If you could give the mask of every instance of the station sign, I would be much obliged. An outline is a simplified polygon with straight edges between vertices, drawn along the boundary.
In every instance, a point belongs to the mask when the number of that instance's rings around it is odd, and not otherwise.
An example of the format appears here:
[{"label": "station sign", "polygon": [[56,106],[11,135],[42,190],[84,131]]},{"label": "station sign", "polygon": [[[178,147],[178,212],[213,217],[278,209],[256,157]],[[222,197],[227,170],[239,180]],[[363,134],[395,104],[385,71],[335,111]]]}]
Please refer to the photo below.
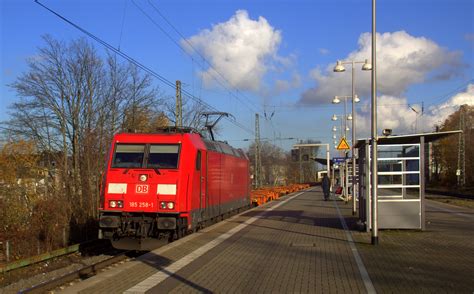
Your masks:
[{"label": "station sign", "polygon": [[335,157],[332,159],[333,163],[344,163],[346,159],[345,157]]}]

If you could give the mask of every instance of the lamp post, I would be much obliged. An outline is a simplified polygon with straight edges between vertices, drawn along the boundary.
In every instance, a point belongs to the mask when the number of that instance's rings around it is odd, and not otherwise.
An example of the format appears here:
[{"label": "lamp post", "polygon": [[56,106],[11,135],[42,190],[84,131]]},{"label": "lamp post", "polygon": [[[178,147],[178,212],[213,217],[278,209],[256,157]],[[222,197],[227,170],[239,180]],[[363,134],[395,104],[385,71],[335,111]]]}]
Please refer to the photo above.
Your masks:
[{"label": "lamp post", "polygon": [[377,194],[378,182],[377,175],[378,171],[377,162],[377,112],[377,90],[376,67],[376,0],[372,0],[372,46],[371,51],[372,55],[373,69],[371,73],[371,143],[371,159],[372,163],[371,168],[371,192],[372,196],[371,209],[371,222],[372,226],[371,237],[371,245],[378,245],[378,199]]},{"label": "lamp post", "polygon": [[[331,118],[332,121],[337,121],[340,117],[341,119],[341,125],[339,129],[341,133],[341,139],[342,137],[346,138],[347,137],[347,133],[350,129],[347,125],[345,121],[346,120],[350,120],[352,119],[350,113],[349,115],[343,114],[345,115],[339,115],[333,114],[333,115]],[[334,125],[332,129],[334,133],[335,132],[337,131],[337,127],[335,126]]]},{"label": "lamp post", "polygon": [[[337,137],[336,133],[338,130],[339,129],[335,126],[333,126],[332,129],[333,133],[334,132],[333,136],[334,142],[334,149],[337,149],[337,143],[338,143],[336,139]],[[333,163],[333,170],[332,168],[333,173],[331,179],[331,189],[336,182],[335,175],[336,177],[335,168],[336,170],[336,165],[337,164]],[[341,122],[341,127],[339,128],[340,132],[340,136],[341,138],[343,137],[342,128],[342,119]],[[333,115],[332,120],[335,121],[337,120],[337,116],[335,115]],[[339,174],[340,178],[341,176],[341,171]],[[343,184],[342,181],[341,183]]]},{"label": "lamp post", "polygon": [[360,101],[355,93],[355,64],[363,64],[361,69],[365,71],[372,70],[372,66],[367,59],[364,61],[337,61],[336,65],[334,68],[334,72],[344,72],[345,70],[344,64],[350,64],[352,71],[352,93],[351,97],[353,97],[352,102],[352,195],[353,193],[352,202],[352,214],[355,215],[356,213],[356,197],[357,197],[355,181],[356,179],[356,162],[355,147],[354,147],[356,140],[356,118],[355,103]]},{"label": "lamp post", "polygon": [[[346,139],[347,135],[347,133],[350,129],[347,125],[347,120],[350,120],[348,115],[346,113],[346,106],[344,109],[344,115],[338,115],[334,114],[331,119],[335,121],[340,117],[344,119],[341,119],[341,129],[340,127],[341,134],[341,138],[342,138]],[[344,162],[343,178],[342,176],[343,181],[341,181],[343,188],[344,194],[346,198],[346,202],[347,202],[348,196],[348,167],[346,162]],[[341,101],[336,96],[333,101],[333,104],[334,103],[338,103]],[[337,129],[334,125],[333,130],[334,131],[338,130]],[[344,96],[340,96],[341,98]],[[334,102],[335,100],[338,102]],[[337,148],[337,146],[334,147]]]},{"label": "lamp post", "polygon": [[[342,102],[340,98],[344,98],[344,112],[346,115],[347,104],[347,100],[349,97],[352,101],[352,109],[353,113],[347,115],[347,120],[352,120],[352,147],[355,140],[355,111],[354,113],[355,108],[354,104],[360,102],[360,100],[357,95],[352,96],[335,96],[332,101],[333,104],[338,104]],[[355,153],[353,147],[352,154],[352,214],[355,215],[356,211],[355,180],[355,164],[356,160]],[[347,168],[347,163],[346,166],[346,171],[347,189],[348,187],[348,176],[349,174]],[[348,129],[347,127],[346,125],[346,129]],[[348,197],[348,192],[347,195]]]}]

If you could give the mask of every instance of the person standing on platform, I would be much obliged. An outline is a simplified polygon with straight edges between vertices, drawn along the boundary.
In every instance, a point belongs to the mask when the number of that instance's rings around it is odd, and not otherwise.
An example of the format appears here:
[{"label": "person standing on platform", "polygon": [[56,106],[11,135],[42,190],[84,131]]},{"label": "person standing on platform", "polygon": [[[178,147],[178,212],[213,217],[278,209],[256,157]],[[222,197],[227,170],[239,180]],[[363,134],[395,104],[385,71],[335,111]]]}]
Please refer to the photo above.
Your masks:
[{"label": "person standing on platform", "polygon": [[329,199],[330,187],[330,181],[327,174],[324,174],[322,181],[322,187],[324,196],[324,200],[327,201]]}]

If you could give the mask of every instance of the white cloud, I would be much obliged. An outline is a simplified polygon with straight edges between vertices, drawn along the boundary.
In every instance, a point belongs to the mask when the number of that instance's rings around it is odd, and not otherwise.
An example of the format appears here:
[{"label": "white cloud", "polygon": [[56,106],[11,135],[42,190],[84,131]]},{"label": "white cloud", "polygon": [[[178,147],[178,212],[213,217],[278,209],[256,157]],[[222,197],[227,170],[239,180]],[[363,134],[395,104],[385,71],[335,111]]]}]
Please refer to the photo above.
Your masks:
[{"label": "white cloud", "polygon": [[459,93],[450,98],[449,100],[443,103],[429,108],[429,112],[427,122],[431,126],[439,124],[448,118],[448,116],[460,108],[458,107],[466,104],[470,106],[474,106],[474,84],[469,84],[464,92]]},{"label": "white cloud", "polygon": [[[260,16],[257,21],[250,19],[246,10],[238,10],[228,21],[214,25],[209,29],[204,30],[186,40],[182,40],[182,44],[189,47],[188,42],[203,55],[204,55],[214,68],[226,78],[233,87],[243,90],[259,91],[264,75],[277,64],[284,66],[292,63],[292,59],[278,56],[277,52],[282,39],[281,32],[272,27],[265,18]],[[219,76],[210,68],[200,73],[206,86],[211,88],[214,84],[213,76]]]},{"label": "white cloud", "polygon": [[[460,53],[448,51],[429,39],[422,37],[414,37],[403,31],[389,33],[377,34],[377,88],[380,93],[390,96],[401,96],[410,85],[423,82],[431,78],[442,79],[447,79],[456,74],[460,59]],[[313,70],[310,75],[316,81],[316,87],[309,89],[302,94],[299,103],[304,104],[323,104],[330,103],[332,95],[348,95],[351,91],[351,68],[348,64],[345,73],[333,73],[333,63],[324,70],[317,68]],[[371,58],[371,34],[365,33],[359,37],[359,48],[343,59],[350,60],[363,61]],[[368,95],[370,91],[370,71],[360,71],[361,64],[356,64],[356,93],[361,96]]]},{"label": "white cloud", "polygon": [[[385,95],[377,97],[378,108],[377,115],[377,126],[378,130],[388,129],[392,129],[394,134],[414,133],[415,131],[419,131],[419,126],[421,126],[421,121],[418,121],[421,115],[421,107],[418,105],[413,105],[409,106],[406,98],[397,97]],[[363,107],[361,113],[358,113],[357,122],[358,128],[360,135],[357,137],[368,137],[370,132],[370,105],[366,102]],[[380,130],[377,134],[381,134]]]},{"label": "white cloud", "polygon": [[[474,107],[474,84],[469,84],[464,92],[457,93],[445,102],[440,104],[431,106],[424,110],[423,115],[421,105],[417,104],[413,105],[409,105],[406,98],[397,97],[385,95],[378,97],[378,135],[383,129],[388,128],[393,130],[393,134],[405,134],[419,132],[426,132],[433,131],[436,125],[440,125],[449,115],[458,110],[460,106],[466,104]],[[365,103],[360,112],[357,119],[358,138],[364,137],[368,137],[370,132],[370,105]]]},{"label": "white cloud", "polygon": [[297,88],[301,86],[302,82],[301,76],[298,73],[294,72],[291,78],[291,80],[279,80],[281,79],[276,80],[275,85],[275,93],[272,94],[277,94],[283,92],[285,92],[292,89]]}]

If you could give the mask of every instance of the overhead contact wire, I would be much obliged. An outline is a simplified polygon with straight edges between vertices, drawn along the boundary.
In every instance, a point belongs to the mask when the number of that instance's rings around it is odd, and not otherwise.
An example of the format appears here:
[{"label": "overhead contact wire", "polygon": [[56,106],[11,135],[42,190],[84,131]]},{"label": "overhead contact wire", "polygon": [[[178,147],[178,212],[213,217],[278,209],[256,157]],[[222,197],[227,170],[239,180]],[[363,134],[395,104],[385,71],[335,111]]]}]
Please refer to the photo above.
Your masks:
[{"label": "overhead contact wire", "polygon": [[[35,4],[36,3],[48,11],[94,40],[106,48],[112,51],[123,58],[132,63],[156,78],[164,84],[174,89],[175,89],[175,84],[145,65],[114,47],[105,41],[96,36],[68,19],[60,14],[41,3],[39,0],[35,0]],[[217,109],[201,99],[193,95],[182,88],[182,92],[188,97],[212,110],[217,111]],[[226,117],[227,120],[236,126],[253,135],[254,133],[253,131],[236,121]]]},{"label": "overhead contact wire", "polygon": [[[164,19],[165,21],[187,44],[214,72],[237,92],[240,92],[234,87],[233,87],[229,80],[213,66],[203,54],[193,46],[191,42],[172,24],[150,0],[148,2],[158,15]],[[214,80],[220,84],[223,88],[227,89],[232,96],[252,111],[261,112],[261,111],[257,110],[257,106],[246,96],[242,94],[240,95],[247,100],[248,104],[241,100],[239,96],[232,93],[230,89],[218,80],[218,78],[211,74]],[[142,9],[132,0],[137,8],[146,16],[167,36],[171,39],[173,43],[180,47],[186,54],[192,58],[188,52],[178,43],[158,24]],[[204,69],[201,65],[200,68]],[[253,110],[252,107],[256,107]]]}]

